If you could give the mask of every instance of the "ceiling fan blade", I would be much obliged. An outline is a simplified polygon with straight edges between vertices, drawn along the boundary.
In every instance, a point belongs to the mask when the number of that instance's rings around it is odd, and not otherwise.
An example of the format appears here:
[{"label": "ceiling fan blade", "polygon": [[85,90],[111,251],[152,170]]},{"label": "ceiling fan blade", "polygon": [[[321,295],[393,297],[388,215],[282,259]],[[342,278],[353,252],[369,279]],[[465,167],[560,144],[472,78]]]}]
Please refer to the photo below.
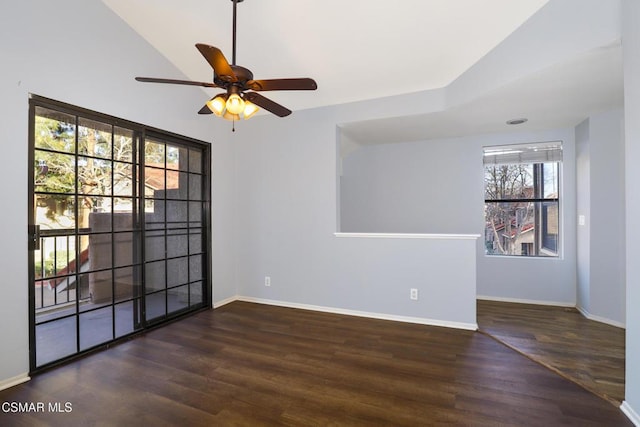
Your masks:
[{"label": "ceiling fan blade", "polygon": [[289,115],[292,111],[285,107],[255,92],[249,92],[244,95],[245,99],[270,112],[280,117],[284,117]]},{"label": "ceiling fan blade", "polygon": [[317,90],[317,83],[312,78],[285,78],[283,79],[253,80],[247,82],[247,87],[253,90],[258,91],[290,90]]},{"label": "ceiling fan blade", "polygon": [[221,87],[213,83],[192,81],[184,80],[166,79],[162,78],[140,77],[135,77],[135,80],[141,82],[164,83],[172,84],[189,85],[207,87],[216,88]]},{"label": "ceiling fan blade", "polygon": [[213,69],[217,77],[226,82],[237,82],[238,79],[227,60],[219,48],[208,45],[199,43],[195,45],[197,48],[211,66]]},{"label": "ceiling fan blade", "polygon": [[198,112],[198,114],[211,114],[213,113],[211,109],[205,104]]}]

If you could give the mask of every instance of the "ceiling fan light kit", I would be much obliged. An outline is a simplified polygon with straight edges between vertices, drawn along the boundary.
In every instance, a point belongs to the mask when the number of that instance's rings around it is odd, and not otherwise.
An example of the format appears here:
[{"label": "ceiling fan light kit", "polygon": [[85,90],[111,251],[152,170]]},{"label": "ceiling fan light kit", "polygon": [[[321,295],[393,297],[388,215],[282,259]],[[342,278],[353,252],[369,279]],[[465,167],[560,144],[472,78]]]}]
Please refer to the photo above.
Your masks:
[{"label": "ceiling fan light kit", "polygon": [[214,72],[213,83],[146,77],[136,77],[136,81],[188,85],[225,89],[225,92],[217,94],[204,105],[197,113],[202,114],[211,114],[231,121],[246,120],[250,118],[258,112],[260,107],[280,117],[284,117],[291,114],[291,110],[258,93],[258,91],[293,90],[317,90],[317,83],[312,78],[294,78],[259,80],[254,80],[252,72],[247,68],[236,65],[236,5],[244,0],[231,0],[233,4],[233,41],[232,64],[228,62],[221,50],[213,46],[199,43],[195,46],[211,66]]}]

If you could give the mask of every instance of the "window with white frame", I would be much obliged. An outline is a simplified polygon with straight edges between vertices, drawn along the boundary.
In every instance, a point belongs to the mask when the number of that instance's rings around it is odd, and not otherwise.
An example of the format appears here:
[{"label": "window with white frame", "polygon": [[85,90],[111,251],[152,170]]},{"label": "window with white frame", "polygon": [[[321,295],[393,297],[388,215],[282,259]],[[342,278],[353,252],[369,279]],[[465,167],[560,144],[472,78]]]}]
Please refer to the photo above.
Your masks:
[{"label": "window with white frame", "polygon": [[541,257],[557,257],[559,253],[560,240],[560,213],[559,190],[562,159],[562,142],[551,142],[484,147],[484,177],[485,199],[484,207],[485,219],[485,254],[490,255],[499,255]]}]

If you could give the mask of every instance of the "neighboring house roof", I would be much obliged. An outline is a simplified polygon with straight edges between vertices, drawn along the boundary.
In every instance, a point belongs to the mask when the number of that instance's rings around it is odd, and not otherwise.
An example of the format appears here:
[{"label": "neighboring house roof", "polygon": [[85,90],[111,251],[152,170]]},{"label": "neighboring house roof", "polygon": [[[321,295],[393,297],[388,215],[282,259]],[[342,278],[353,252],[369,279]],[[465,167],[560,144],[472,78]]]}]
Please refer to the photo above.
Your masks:
[{"label": "neighboring house roof", "polygon": [[146,186],[154,190],[173,189],[179,188],[179,177],[178,166],[173,164],[167,164],[166,169],[167,172],[166,177],[166,188],[165,185],[165,165],[157,163],[147,163],[145,170],[145,186]]},{"label": "neighboring house roof", "polygon": [[[523,225],[520,231],[521,234],[525,232],[532,231],[535,227],[535,225],[533,222]],[[512,238],[516,237],[517,232],[517,228],[512,228],[510,232],[510,236],[507,236],[506,232],[501,234]],[[501,231],[505,229],[505,224],[498,224],[495,228],[497,232]],[[516,220],[512,221],[512,226],[515,227],[515,221]]]}]

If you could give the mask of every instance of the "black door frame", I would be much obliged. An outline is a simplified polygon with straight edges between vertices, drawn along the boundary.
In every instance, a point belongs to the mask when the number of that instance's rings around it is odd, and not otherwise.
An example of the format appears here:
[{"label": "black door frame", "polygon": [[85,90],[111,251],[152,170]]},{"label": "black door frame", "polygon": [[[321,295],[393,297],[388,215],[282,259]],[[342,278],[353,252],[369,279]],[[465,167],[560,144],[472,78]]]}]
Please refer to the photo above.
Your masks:
[{"label": "black door frame", "polygon": [[[75,358],[125,339],[178,318],[212,308],[211,245],[211,148],[209,143],[97,112],[35,95],[30,95],[29,104],[29,128],[28,155],[29,163],[28,214],[29,328],[29,342],[30,374],[37,373]],[[140,300],[140,304],[133,303],[134,310],[141,310],[133,315],[140,320],[139,328],[130,333],[86,349],[80,350],[79,338],[80,314],[76,307],[76,333],[77,342],[76,352],[57,360],[36,366],[36,305],[34,253],[39,242],[39,234],[36,225],[34,204],[35,198],[35,107],[47,108],[63,113],[109,124],[114,127],[121,127],[132,131],[134,140],[138,141],[136,156],[140,157],[139,161],[133,161],[134,179],[138,178],[132,198],[137,208],[137,215],[133,216],[141,224],[132,231],[134,245],[140,246],[136,250],[140,257],[140,280],[139,295],[133,297],[132,301]],[[202,192],[201,196],[202,218],[202,301],[198,304],[175,313],[166,312],[164,318],[145,320],[145,275],[144,271],[145,249],[144,205],[145,201],[144,184],[144,144],[148,136],[154,138],[159,138],[167,142],[195,149],[202,152]],[[76,306],[80,297],[76,289]],[[116,302],[114,297],[109,305],[114,306]],[[113,327],[115,329],[115,319],[111,319]],[[135,168],[139,169],[136,176]],[[78,231],[76,223],[76,237]]]}]

